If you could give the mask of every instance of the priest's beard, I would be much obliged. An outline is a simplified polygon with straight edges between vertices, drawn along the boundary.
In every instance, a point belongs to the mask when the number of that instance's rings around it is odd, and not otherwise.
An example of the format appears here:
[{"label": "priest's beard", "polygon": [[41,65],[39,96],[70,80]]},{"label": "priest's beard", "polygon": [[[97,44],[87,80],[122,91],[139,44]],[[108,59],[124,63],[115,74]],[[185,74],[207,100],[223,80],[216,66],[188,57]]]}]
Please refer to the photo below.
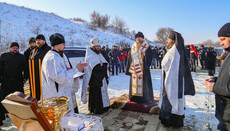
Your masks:
[{"label": "priest's beard", "polygon": [[142,41],[137,41],[137,44],[142,44],[144,42]]},{"label": "priest's beard", "polygon": [[169,43],[166,45],[166,49],[171,49],[174,44],[175,43]]},{"label": "priest's beard", "polygon": [[58,51],[61,56],[63,57],[64,51],[65,50],[60,50]]},{"label": "priest's beard", "polygon": [[96,48],[91,48],[96,54],[100,54],[100,50],[94,49]]}]

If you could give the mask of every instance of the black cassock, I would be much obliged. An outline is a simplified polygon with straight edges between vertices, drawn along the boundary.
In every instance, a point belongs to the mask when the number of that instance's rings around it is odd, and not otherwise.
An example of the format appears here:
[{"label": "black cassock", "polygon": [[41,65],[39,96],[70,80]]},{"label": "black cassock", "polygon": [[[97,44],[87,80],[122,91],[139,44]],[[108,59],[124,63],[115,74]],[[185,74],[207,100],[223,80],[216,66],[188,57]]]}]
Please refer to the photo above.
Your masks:
[{"label": "black cassock", "polygon": [[28,72],[25,58],[22,54],[18,53],[15,54],[13,53],[8,52],[1,55],[0,60],[0,78],[1,82],[0,95],[0,126],[3,119],[4,120],[5,118],[4,113],[6,113],[7,112],[1,103],[1,102],[5,97],[11,93],[14,93],[15,91],[19,91],[23,93],[24,93],[24,88],[23,90],[24,85],[23,81],[28,78]]},{"label": "black cassock", "polygon": [[[41,59],[41,64],[42,62],[42,61],[46,54],[51,48],[51,47],[46,44],[46,43],[40,48],[36,47],[32,50],[29,58],[34,61],[35,78],[36,98],[39,102],[40,98],[40,94],[41,96],[40,89],[40,84],[39,69],[39,59]],[[32,61],[31,62],[31,71],[32,69]],[[30,82],[29,84],[31,84]],[[33,77],[33,74],[32,75]]]},{"label": "black cassock", "polygon": [[[153,93],[152,84],[151,80],[150,67],[152,60],[153,54],[151,48],[149,47],[146,51],[144,55],[143,62],[143,96],[133,96],[132,93],[132,77],[131,77],[130,78],[130,82],[129,97],[130,101],[135,102],[137,102],[139,104],[147,103],[154,100],[153,97]],[[132,63],[131,51],[129,51],[126,65],[126,69],[125,71],[126,75],[130,75],[131,76],[131,74],[129,71],[131,63]]]},{"label": "black cassock", "polygon": [[103,79],[105,78],[107,81],[108,84],[107,67],[107,63],[103,63],[103,66],[102,66],[99,64],[98,64],[93,68],[91,76],[89,83],[89,109],[91,113],[100,114],[107,111],[110,108],[108,107],[103,107],[103,103],[101,89],[103,85],[102,84]]}]

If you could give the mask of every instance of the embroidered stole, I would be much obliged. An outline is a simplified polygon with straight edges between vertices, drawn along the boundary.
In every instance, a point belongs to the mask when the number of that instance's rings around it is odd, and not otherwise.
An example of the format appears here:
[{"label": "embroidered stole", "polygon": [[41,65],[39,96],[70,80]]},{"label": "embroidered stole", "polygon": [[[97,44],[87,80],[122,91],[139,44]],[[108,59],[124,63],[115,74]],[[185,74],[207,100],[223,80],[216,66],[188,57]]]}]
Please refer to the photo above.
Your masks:
[{"label": "embroidered stole", "polygon": [[132,88],[132,95],[137,96],[143,96],[143,57],[144,57],[143,55],[146,51],[148,49],[149,45],[144,41],[141,45],[141,46],[138,50],[138,46],[136,42],[133,45],[131,49],[131,51],[132,63],[131,63],[129,71],[132,75],[131,74],[132,79],[130,80],[132,80],[131,84]]},{"label": "embroidered stole", "polygon": [[[66,55],[67,61],[64,59],[65,56],[62,57],[63,61],[64,61],[65,66],[68,71],[68,69],[72,69],[72,67],[68,58]],[[75,92],[71,91],[71,98],[73,103],[73,106],[75,108],[77,107],[76,95],[75,95]],[[69,64],[69,66],[67,66],[67,62]],[[69,66],[70,66],[70,67]]]}]

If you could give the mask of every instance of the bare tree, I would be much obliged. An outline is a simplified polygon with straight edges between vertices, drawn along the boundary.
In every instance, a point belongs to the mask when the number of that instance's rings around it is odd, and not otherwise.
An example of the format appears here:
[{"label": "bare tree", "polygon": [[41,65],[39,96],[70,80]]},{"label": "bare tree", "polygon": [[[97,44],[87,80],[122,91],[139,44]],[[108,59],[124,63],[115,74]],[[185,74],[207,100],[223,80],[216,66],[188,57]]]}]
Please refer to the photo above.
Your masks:
[{"label": "bare tree", "polygon": [[21,41],[20,46],[20,51],[25,51],[27,47],[27,43],[26,45],[25,41]]},{"label": "bare tree", "polygon": [[131,33],[132,34],[131,39],[134,40],[135,40],[135,36],[136,32],[135,30],[132,30]]},{"label": "bare tree", "polygon": [[100,18],[100,14],[95,11],[94,10],[90,17],[91,21],[90,23],[94,26],[96,27],[100,27],[101,24],[100,21],[101,23]]},{"label": "bare tree", "polygon": [[154,42],[165,44],[167,43],[167,40],[169,36],[169,33],[175,29],[168,27],[163,28],[165,27],[162,27],[161,29],[160,27],[156,33],[157,40]]},{"label": "bare tree", "polygon": [[197,45],[200,45],[198,46],[202,45],[209,46],[220,47],[221,45],[220,46],[220,41],[218,41],[214,42],[213,40],[209,39],[205,41]]},{"label": "bare tree", "polygon": [[214,41],[213,41],[209,39],[209,40],[202,42],[203,45],[205,45],[209,46],[210,44],[210,46],[214,44]]},{"label": "bare tree", "polygon": [[128,29],[127,26],[126,22],[120,18],[116,16],[113,20],[112,23],[113,27],[115,28],[115,32],[118,33],[122,34],[122,33]]},{"label": "bare tree", "polygon": [[91,14],[90,19],[92,20],[90,22],[92,26],[97,27],[104,29],[106,29],[107,26],[109,22],[109,16],[107,15],[103,15],[105,16],[101,15],[95,11]]},{"label": "bare tree", "polygon": [[135,32],[137,31],[133,30],[132,29],[131,34],[135,35],[137,33]]},{"label": "bare tree", "polygon": [[216,41],[214,44],[215,47],[221,47],[220,42],[221,41]]},{"label": "bare tree", "polygon": [[103,15],[105,16],[101,16],[101,27],[102,29],[106,29],[108,25],[109,21],[109,16],[107,15]]}]

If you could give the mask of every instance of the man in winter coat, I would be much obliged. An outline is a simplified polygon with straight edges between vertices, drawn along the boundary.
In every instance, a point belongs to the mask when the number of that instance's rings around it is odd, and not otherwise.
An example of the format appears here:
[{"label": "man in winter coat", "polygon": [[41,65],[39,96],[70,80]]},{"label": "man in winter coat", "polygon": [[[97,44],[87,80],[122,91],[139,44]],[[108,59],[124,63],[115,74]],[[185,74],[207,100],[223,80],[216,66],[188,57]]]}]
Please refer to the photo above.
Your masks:
[{"label": "man in winter coat", "polygon": [[210,76],[214,76],[215,72],[216,57],[216,52],[215,52],[213,47],[209,47],[207,54],[207,65],[208,75]]},{"label": "man in winter coat", "polygon": [[119,69],[121,74],[121,69],[124,73],[125,72],[125,68],[124,70],[125,66],[125,62],[127,54],[126,51],[123,50],[121,46],[119,46],[119,53],[120,51],[119,63],[120,64]]},{"label": "man in winter coat", "polygon": [[118,59],[120,55],[120,53],[116,48],[116,46],[112,46],[112,50],[110,51],[108,55],[111,60],[112,70],[112,75],[114,75],[114,65],[116,69],[116,75],[118,75]]},{"label": "man in winter coat", "polygon": [[101,50],[101,53],[107,61],[109,64],[110,62],[110,60],[108,54],[110,51],[110,50],[107,44],[104,49]]},{"label": "man in winter coat", "polygon": [[[218,77],[216,78],[210,79],[206,79],[204,82],[204,84],[211,93],[212,91],[215,95],[216,105],[216,113],[215,115],[218,120],[219,120],[219,124],[217,128],[222,131],[229,131],[230,129],[230,54],[228,54],[220,68]],[[224,49],[229,52],[230,50],[230,23],[226,23],[220,30],[219,29],[218,36],[221,42],[220,45],[223,46]]]},{"label": "man in winter coat", "polygon": [[161,63],[164,56],[164,50],[161,48],[159,48],[158,53],[158,58],[157,56],[158,60],[159,69],[161,69]]},{"label": "man in winter coat", "polygon": [[153,65],[155,70],[156,68],[156,60],[158,56],[158,50],[156,46],[154,49],[153,47],[152,54],[153,52],[153,57],[151,65],[151,69],[153,69]]},{"label": "man in winter coat", "polygon": [[[40,34],[36,36],[36,47],[32,50],[29,58],[32,60],[34,60],[35,79],[35,83],[36,99],[39,100],[40,100],[40,85],[39,68],[39,60],[40,58],[41,62],[42,65],[42,61],[46,54],[51,48],[46,42],[45,37],[42,35]],[[29,66],[33,67],[30,65],[29,65]],[[34,75],[32,74],[31,74],[32,76]]]},{"label": "man in winter coat", "polygon": [[[25,57],[21,54],[19,52],[19,44],[16,42],[12,42],[10,46],[10,52],[4,53],[0,56],[0,76],[1,84],[0,97],[0,101],[2,101],[5,97],[11,93],[14,93],[15,91],[19,91],[23,93],[24,93],[24,89],[23,88],[26,81],[28,77],[28,75]],[[3,123],[1,122],[5,119],[5,115],[3,114],[7,113],[7,112],[0,102],[0,127]]]},{"label": "man in winter coat", "polygon": [[206,55],[205,54],[206,52],[204,48],[204,45],[201,45],[201,47],[199,51],[199,57],[201,66],[201,70],[204,70],[206,67]]},{"label": "man in winter coat", "polygon": [[196,71],[196,63],[197,55],[198,57],[197,51],[192,43],[190,46],[190,59],[191,67],[191,71],[197,72]]},{"label": "man in winter coat", "polygon": [[36,44],[36,39],[34,37],[30,37],[32,38],[29,38],[28,43],[29,43],[29,47],[24,53],[24,55],[26,59],[27,63],[28,63],[29,58],[31,51],[35,48]]}]

